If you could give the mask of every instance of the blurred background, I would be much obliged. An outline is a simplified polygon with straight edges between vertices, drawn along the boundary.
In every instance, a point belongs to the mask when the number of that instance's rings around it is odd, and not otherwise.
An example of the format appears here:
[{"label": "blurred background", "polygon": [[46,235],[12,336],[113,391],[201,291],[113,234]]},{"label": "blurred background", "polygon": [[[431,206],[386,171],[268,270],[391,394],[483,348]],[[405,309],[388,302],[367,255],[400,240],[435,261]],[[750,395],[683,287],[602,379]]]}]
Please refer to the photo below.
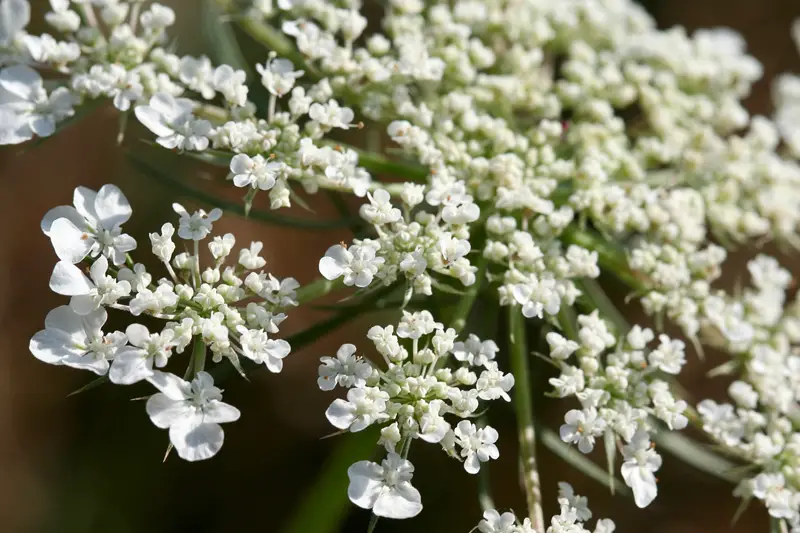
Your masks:
[{"label": "blurred background", "polygon": [[[226,442],[222,452],[211,461],[190,465],[174,456],[162,463],[168,435],[150,424],[142,402],[130,399],[150,393],[146,386],[105,386],[68,398],[68,394],[92,380],[90,373],[40,363],[27,350],[29,338],[42,327],[46,312],[66,301],[48,290],[48,279],[56,257],[39,229],[40,218],[52,206],[70,203],[75,185],[97,188],[110,181],[122,187],[135,209],[126,230],[142,242],[172,216],[169,206],[177,194],[174,188],[137,174],[126,165],[124,151],[116,146],[117,119],[114,111],[101,108],[66,132],[36,146],[6,147],[0,150],[0,176],[6,192],[0,197],[3,222],[0,228],[0,526],[1,533],[217,533],[262,532],[313,533],[314,514],[340,506],[337,525],[324,531],[365,532],[370,513],[343,504],[347,465],[338,454],[346,437],[320,439],[332,431],[323,413],[333,396],[316,388],[318,357],[333,354],[343,341],[364,345],[366,328],[381,319],[377,314],[358,320],[291,355],[280,375],[257,370],[248,382],[236,377],[223,383],[227,401],[241,408],[241,421],[225,426]],[[613,517],[620,531],[667,533],[767,531],[766,516],[756,505],[730,526],[738,501],[730,496],[732,487],[685,466],[667,454],[660,475],[659,499],[645,512],[578,473],[540,446],[546,516],[556,512],[555,491],[558,480],[570,481],[580,494],[587,495],[596,517]],[[679,24],[690,29],[723,25],[740,31],[765,69],[765,78],[757,84],[747,106],[755,113],[770,113],[769,80],[785,70],[800,71],[800,59],[790,38],[790,23],[800,15],[800,1],[787,0],[650,0],[643,2],[663,28]],[[480,520],[475,478],[464,473],[459,463],[447,460],[435,446],[415,446],[411,457],[417,469],[415,484],[421,491],[426,510],[410,522],[381,521],[377,531],[423,531],[468,532]],[[330,244],[350,238],[346,230],[310,231],[263,226],[230,214],[215,226],[215,232],[235,232],[240,243],[262,240],[269,270],[279,277],[295,276],[302,284],[316,278],[316,262]],[[498,509],[512,508],[524,516],[524,501],[518,485],[513,412],[506,405],[492,408],[489,422],[500,430],[501,459],[491,466],[491,486]],[[199,28],[198,0],[164,1],[177,10],[178,52],[199,54],[203,44]],[[686,372],[684,384],[695,396],[723,396],[726,384],[717,381],[711,390],[703,374],[720,361],[712,356],[701,363],[695,359]],[[299,332],[325,316],[324,310],[305,309],[291,313],[284,332]],[[537,417],[552,427],[560,424],[567,405],[550,401],[537,404]],[[48,8],[46,0],[34,0],[33,33],[44,31],[41,16]],[[374,440],[361,438],[349,443],[367,458]],[[320,217],[336,215],[323,196],[313,205]],[[205,191],[237,201],[235,190],[209,185]],[[204,179],[205,166],[181,166],[181,173]],[[545,387],[551,371],[533,362],[541,387]],[[328,485],[314,485],[321,471],[331,472]],[[639,310],[620,303],[634,321]],[[620,302],[626,293],[619,287],[614,294]],[[732,263],[743,271],[742,259]]]}]

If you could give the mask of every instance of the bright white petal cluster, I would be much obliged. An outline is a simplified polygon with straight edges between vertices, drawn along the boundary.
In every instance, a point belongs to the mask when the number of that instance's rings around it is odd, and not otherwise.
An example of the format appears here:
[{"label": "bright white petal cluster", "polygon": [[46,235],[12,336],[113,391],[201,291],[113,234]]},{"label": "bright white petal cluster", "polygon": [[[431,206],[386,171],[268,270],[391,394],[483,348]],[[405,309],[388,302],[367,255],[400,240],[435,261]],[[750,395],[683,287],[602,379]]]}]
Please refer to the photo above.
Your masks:
[{"label": "bright white petal cluster", "polygon": [[[127,199],[115,185],[105,185],[97,192],[81,187],[75,189],[74,206],[55,207],[44,216],[41,229],[48,235],[59,258],[49,284],[54,292],[71,297],[69,305],[56,308],[45,319],[45,329],[35,334],[29,343],[32,354],[44,362],[93,371],[122,386],[147,380],[161,391],[148,400],[147,411],[156,426],[170,430],[170,441],[182,458],[192,461],[206,459],[218,453],[224,438],[220,423],[236,421],[240,412],[221,401],[221,393],[204,369],[207,352],[215,364],[225,359],[243,374],[241,357],[278,374],[291,348],[287,341],[275,337],[288,309],[297,305],[297,283],[292,277],[281,280],[262,270],[267,262],[260,255],[263,245],[258,241],[241,250],[234,264],[226,265],[236,243],[232,234],[210,238],[221,210],[190,212],[178,203],[173,206],[180,218],[177,231],[170,222],[163,225],[160,232],[150,234],[153,254],[161,261],[168,275],[157,279],[127,253],[136,249],[136,242],[120,229],[133,213]],[[103,332],[109,308],[136,316],[147,315],[163,322],[161,330],[151,331],[140,323],[130,323],[124,332]],[[186,351],[191,383],[159,370]],[[207,239],[214,264],[202,268],[199,242]],[[176,254],[175,236],[188,242],[193,251]]]},{"label": "bright white petal cluster", "polygon": [[501,513],[494,509],[484,511],[482,520],[478,523],[476,530],[481,533],[614,533],[615,525],[610,519],[599,519],[593,530],[585,528],[585,523],[592,518],[592,513],[588,508],[587,498],[576,495],[573,489],[568,483],[560,482],[558,502],[560,507],[560,513],[551,518],[550,525],[545,532],[534,529],[529,518],[520,521],[512,511]]},{"label": "bright white petal cluster", "polygon": [[[381,365],[357,356],[354,344],[344,344],[333,358],[325,356],[319,369],[319,387],[324,390],[332,390],[338,386],[348,389],[346,399],[335,399],[326,412],[327,419],[338,429],[356,432],[375,424],[382,425],[380,442],[389,454],[382,465],[363,461],[352,466],[349,472],[351,481],[349,496],[355,504],[372,510],[376,515],[394,518],[406,518],[417,514],[422,508],[419,494],[410,484],[413,467],[405,458],[412,441],[418,439],[440,445],[449,456],[463,460],[465,470],[473,475],[479,471],[482,463],[498,458],[498,432],[489,426],[478,427],[469,420],[479,409],[481,400],[510,399],[507,393],[514,385],[513,375],[502,373],[492,360],[455,362],[459,364],[455,369],[442,365],[454,352],[456,333],[453,329],[446,329],[427,311],[413,313],[405,311],[397,326],[373,326],[367,335],[382,360]],[[454,428],[446,418],[461,419]],[[476,338],[471,340],[480,348],[484,345]]]}]

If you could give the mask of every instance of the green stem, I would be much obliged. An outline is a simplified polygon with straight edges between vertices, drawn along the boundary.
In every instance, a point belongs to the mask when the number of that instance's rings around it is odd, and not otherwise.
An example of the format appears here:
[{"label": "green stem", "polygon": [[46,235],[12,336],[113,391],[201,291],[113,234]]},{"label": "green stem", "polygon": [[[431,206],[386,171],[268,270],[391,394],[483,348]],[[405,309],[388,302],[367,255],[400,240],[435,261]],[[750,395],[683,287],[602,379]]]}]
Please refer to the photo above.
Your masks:
[{"label": "green stem", "polygon": [[525,335],[525,322],[518,306],[508,306],[508,324],[510,335],[510,355],[512,371],[515,379],[514,396],[514,404],[517,420],[520,451],[520,464],[523,487],[525,491],[528,509],[528,514],[534,530],[539,531],[545,531],[540,482],[536,458],[536,435],[534,423],[533,403],[527,345]]},{"label": "green stem", "polygon": [[308,303],[338,289],[343,288],[344,285],[340,278],[332,281],[320,277],[304,285],[297,290],[297,301],[301,304]]},{"label": "green stem", "polygon": [[647,291],[647,284],[642,280],[629,268],[627,258],[623,250],[619,248],[612,243],[603,239],[601,235],[595,232],[581,229],[573,223],[562,232],[561,239],[568,244],[574,244],[598,253],[598,262],[602,268],[615,276],[621,281],[636,291]]},{"label": "green stem", "polygon": [[206,357],[206,345],[200,336],[195,337],[191,359],[183,379],[189,380],[193,379],[198,373],[204,370]]}]

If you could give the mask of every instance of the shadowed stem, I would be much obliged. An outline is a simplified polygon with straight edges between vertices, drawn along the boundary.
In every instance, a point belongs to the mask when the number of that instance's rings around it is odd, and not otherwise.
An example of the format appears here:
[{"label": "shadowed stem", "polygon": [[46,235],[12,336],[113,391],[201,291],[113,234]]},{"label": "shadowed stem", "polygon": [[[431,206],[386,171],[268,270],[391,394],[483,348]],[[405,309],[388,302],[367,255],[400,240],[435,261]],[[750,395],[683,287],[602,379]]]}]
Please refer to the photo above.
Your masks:
[{"label": "shadowed stem", "polygon": [[544,518],[541,501],[541,489],[536,457],[536,436],[534,423],[533,404],[527,346],[525,336],[525,322],[518,306],[509,306],[508,321],[510,336],[510,356],[512,371],[515,379],[514,392],[514,405],[517,418],[520,452],[520,464],[522,483],[525,491],[529,517],[535,531],[545,531]]}]

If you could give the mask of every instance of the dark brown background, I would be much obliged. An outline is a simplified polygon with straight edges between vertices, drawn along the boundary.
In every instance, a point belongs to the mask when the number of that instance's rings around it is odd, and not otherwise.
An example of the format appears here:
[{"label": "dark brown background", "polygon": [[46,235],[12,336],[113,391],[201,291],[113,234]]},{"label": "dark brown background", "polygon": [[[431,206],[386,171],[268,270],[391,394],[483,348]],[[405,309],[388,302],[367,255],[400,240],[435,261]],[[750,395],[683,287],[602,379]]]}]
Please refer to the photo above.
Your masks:
[{"label": "dark brown background", "polygon": [[[330,429],[323,412],[332,395],[317,390],[315,380],[318,356],[332,354],[342,341],[363,339],[368,321],[324,338],[288,359],[283,374],[256,373],[250,383],[234,379],[226,385],[226,399],[242,409],[242,421],[226,426],[226,445],[217,459],[201,464],[188,464],[174,458],[161,463],[168,435],[149,423],[142,403],[128,400],[147,392],[146,388],[103,387],[69,399],[66,395],[91,379],[87,373],[45,365],[32,357],[26,348],[31,335],[42,327],[46,311],[65,302],[46,288],[55,259],[46,238],[38,231],[39,220],[49,207],[70,202],[72,188],[80,184],[96,188],[109,181],[122,185],[134,207],[134,219],[127,227],[147,251],[147,232],[156,230],[167,217],[172,195],[163,186],[125,169],[123,152],[115,146],[116,121],[114,113],[103,109],[69,131],[34,148],[16,147],[0,149],[0,175],[3,183],[0,264],[0,442],[0,531],[11,533],[134,533],[225,533],[278,531],[336,444],[336,439],[320,440]],[[767,531],[765,515],[753,508],[732,529],[729,524],[737,503],[730,495],[732,488],[683,466],[667,455],[660,476],[660,494],[655,504],[643,512],[566,467],[563,461],[540,450],[547,515],[555,511],[554,491],[557,480],[570,480],[579,492],[590,496],[591,507],[616,520],[620,531],[667,533]],[[757,85],[748,103],[753,112],[770,113],[769,78],[785,70],[800,71],[800,61],[788,34],[792,20],[800,14],[800,3],[793,0],[650,0],[647,4],[663,28],[680,23],[689,28],[730,26],[744,33],[752,52],[765,66],[765,80]],[[432,446],[417,446],[411,455],[419,471],[415,479],[427,508],[417,519],[406,523],[380,522],[379,531],[470,531],[481,515],[475,499],[475,480]],[[328,245],[349,236],[343,231],[311,232],[271,228],[252,224],[230,215],[214,228],[220,231],[236,231],[239,240],[262,239],[269,268],[279,276],[293,275],[303,283],[315,277],[316,262]],[[523,511],[523,501],[517,484],[513,416],[507,408],[493,410],[491,422],[501,430],[501,459],[492,468],[492,482],[497,506]],[[182,51],[197,50],[196,0],[168,1],[178,9]],[[721,384],[711,391],[702,374],[714,360],[693,364],[685,384],[697,395],[720,394]],[[299,331],[323,315],[319,310],[291,313],[286,330]],[[554,403],[538,405],[539,418],[558,424],[566,406]],[[340,531],[365,532],[368,513],[351,512]],[[333,213],[324,201],[314,204],[321,216]],[[184,170],[202,177],[200,166]],[[34,2],[40,15],[46,2]]]}]

